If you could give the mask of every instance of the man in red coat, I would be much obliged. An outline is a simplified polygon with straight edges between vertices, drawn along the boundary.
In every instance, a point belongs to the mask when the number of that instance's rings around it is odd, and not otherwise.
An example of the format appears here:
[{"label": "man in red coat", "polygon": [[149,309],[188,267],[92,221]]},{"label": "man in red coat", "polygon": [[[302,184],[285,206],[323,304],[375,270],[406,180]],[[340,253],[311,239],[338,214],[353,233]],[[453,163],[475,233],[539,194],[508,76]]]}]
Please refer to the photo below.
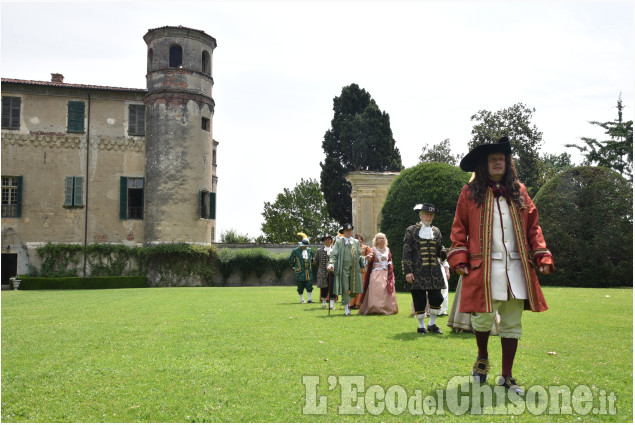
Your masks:
[{"label": "man in red coat", "polygon": [[552,273],[554,267],[552,256],[546,246],[539,223],[538,213],[523,184],[519,182],[511,151],[511,146],[508,137],[503,137],[496,143],[479,145],[461,160],[460,166],[463,171],[474,171],[475,176],[462,190],[456,209],[451,235],[452,246],[447,255],[451,268],[462,277],[462,289],[460,303],[460,312],[471,313],[471,320],[476,338],[478,353],[473,369],[474,380],[479,383],[485,383],[490,366],[487,349],[489,337],[496,311],[500,314],[500,331],[502,350],[502,372],[498,383],[519,394],[524,393],[512,376],[512,368],[521,332],[521,316],[524,309],[540,312],[548,309],[540,287],[534,265],[544,274]]}]

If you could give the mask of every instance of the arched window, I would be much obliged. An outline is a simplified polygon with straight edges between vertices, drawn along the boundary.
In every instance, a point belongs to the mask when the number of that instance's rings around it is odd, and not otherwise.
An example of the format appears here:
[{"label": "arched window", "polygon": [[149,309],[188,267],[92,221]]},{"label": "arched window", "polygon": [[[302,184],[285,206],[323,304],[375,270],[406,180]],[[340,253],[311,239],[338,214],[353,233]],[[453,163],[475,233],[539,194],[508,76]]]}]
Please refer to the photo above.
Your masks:
[{"label": "arched window", "polygon": [[147,63],[147,71],[149,72],[152,70],[153,66],[153,50],[151,49],[148,50]]},{"label": "arched window", "polygon": [[169,61],[169,66],[173,68],[175,68],[181,66],[183,62],[182,53],[182,47],[179,45],[174,45],[170,47],[169,56],[170,54]]},{"label": "arched window", "polygon": [[203,51],[202,54],[202,67],[201,71],[206,74],[211,76],[211,67],[210,56],[208,51]]}]

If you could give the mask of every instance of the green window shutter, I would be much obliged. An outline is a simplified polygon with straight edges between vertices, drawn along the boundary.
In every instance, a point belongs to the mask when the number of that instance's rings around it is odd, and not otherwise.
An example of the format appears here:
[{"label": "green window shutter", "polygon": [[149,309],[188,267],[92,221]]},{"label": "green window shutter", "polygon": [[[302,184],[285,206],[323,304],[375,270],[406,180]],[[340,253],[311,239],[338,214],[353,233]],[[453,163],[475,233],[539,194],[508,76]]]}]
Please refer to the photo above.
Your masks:
[{"label": "green window shutter", "polygon": [[139,218],[143,219],[144,215],[144,200],[145,184],[145,180],[144,178],[142,179],[143,183],[143,188],[141,191],[141,204],[142,206],[141,217]]},{"label": "green window shutter", "polygon": [[137,133],[140,135],[145,135],[145,106],[139,106],[137,109]]},{"label": "green window shutter", "polygon": [[22,214],[22,194],[23,180],[23,176],[19,176],[17,177],[17,181],[16,208],[16,218],[20,218]]},{"label": "green window shutter", "polygon": [[11,122],[11,103],[10,98],[6,97],[2,97],[2,121],[1,125],[3,129],[10,126]]},{"label": "green window shutter", "polygon": [[211,219],[216,219],[216,193],[212,192],[210,194],[210,198],[209,217]]},{"label": "green window shutter", "polygon": [[20,117],[21,103],[21,99],[19,98],[14,98],[12,102],[11,123],[11,127],[14,128],[19,128],[20,126]]},{"label": "green window shutter", "polygon": [[203,217],[202,217],[203,207],[203,198],[204,198],[202,190],[199,190],[198,203],[198,216],[199,218],[205,218]]},{"label": "green window shutter", "polygon": [[2,97],[2,127],[5,128],[20,129],[20,123],[21,98],[17,97]]},{"label": "green window shutter", "polygon": [[82,206],[83,204],[83,177],[74,177],[74,194],[73,205],[76,206]]},{"label": "green window shutter", "polygon": [[129,123],[128,132],[131,136],[132,135],[136,134],[136,112],[135,105],[129,105],[129,117],[128,121]]},{"label": "green window shutter", "polygon": [[69,207],[73,205],[73,177],[66,177],[65,186],[65,199],[64,206]]},{"label": "green window shutter", "polygon": [[120,176],[120,219],[128,219],[127,204],[127,190],[128,192],[127,183],[127,177]]},{"label": "green window shutter", "polygon": [[67,132],[84,132],[84,102],[80,101],[68,101],[68,125]]}]

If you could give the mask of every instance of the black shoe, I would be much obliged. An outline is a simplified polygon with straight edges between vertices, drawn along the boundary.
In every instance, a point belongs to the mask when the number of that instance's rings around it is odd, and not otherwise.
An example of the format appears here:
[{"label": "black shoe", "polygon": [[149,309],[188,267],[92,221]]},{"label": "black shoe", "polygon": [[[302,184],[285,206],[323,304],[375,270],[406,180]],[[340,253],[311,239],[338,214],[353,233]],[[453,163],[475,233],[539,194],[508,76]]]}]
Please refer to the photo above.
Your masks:
[{"label": "black shoe", "polygon": [[428,332],[433,333],[440,334],[444,334],[436,324],[434,325],[428,325],[428,329],[427,327]]},{"label": "black shoe", "polygon": [[308,300],[307,303],[315,303],[311,300]]},{"label": "black shoe", "polygon": [[419,327],[417,330],[418,333],[422,334],[426,334],[428,332],[425,327]]},{"label": "black shoe", "polygon": [[472,375],[475,383],[482,384],[480,383],[485,383],[487,379],[487,375],[490,369],[490,364],[488,359],[481,359],[477,358],[473,366],[473,371]]},{"label": "black shoe", "polygon": [[516,381],[513,377],[509,376],[510,377],[506,377],[500,376],[498,382],[498,386],[503,386],[507,389],[521,396],[525,394],[523,389],[518,386]]}]

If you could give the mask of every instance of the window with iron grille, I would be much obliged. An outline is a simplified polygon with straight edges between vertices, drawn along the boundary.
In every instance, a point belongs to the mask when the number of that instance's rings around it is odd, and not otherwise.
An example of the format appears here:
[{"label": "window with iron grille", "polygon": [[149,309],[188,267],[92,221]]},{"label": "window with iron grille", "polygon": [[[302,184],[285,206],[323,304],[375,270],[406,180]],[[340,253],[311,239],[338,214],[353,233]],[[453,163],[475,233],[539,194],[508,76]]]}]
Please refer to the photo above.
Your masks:
[{"label": "window with iron grille", "polygon": [[14,217],[18,218],[21,217],[22,178],[22,176],[2,176],[1,213],[1,217]]},{"label": "window with iron grille", "polygon": [[129,135],[140,136],[145,136],[145,109],[144,105],[129,105],[129,126],[128,131]]},{"label": "window with iron grille", "polygon": [[120,179],[120,219],[143,219],[144,191],[144,178],[122,177]]},{"label": "window with iron grille", "polygon": [[83,177],[72,176],[70,177],[66,177],[65,184],[65,198],[64,207],[80,207],[84,205],[83,200]]},{"label": "window with iron grille", "polygon": [[85,105],[83,101],[68,101],[68,119],[67,132],[76,133],[84,133],[84,127]]},{"label": "window with iron grille", "polygon": [[21,98],[17,97],[10,97],[2,96],[2,122],[1,124],[2,128],[15,129],[20,129],[20,123]]},{"label": "window with iron grille", "polygon": [[202,119],[202,123],[201,127],[203,130],[210,131],[210,119],[203,117]]}]

